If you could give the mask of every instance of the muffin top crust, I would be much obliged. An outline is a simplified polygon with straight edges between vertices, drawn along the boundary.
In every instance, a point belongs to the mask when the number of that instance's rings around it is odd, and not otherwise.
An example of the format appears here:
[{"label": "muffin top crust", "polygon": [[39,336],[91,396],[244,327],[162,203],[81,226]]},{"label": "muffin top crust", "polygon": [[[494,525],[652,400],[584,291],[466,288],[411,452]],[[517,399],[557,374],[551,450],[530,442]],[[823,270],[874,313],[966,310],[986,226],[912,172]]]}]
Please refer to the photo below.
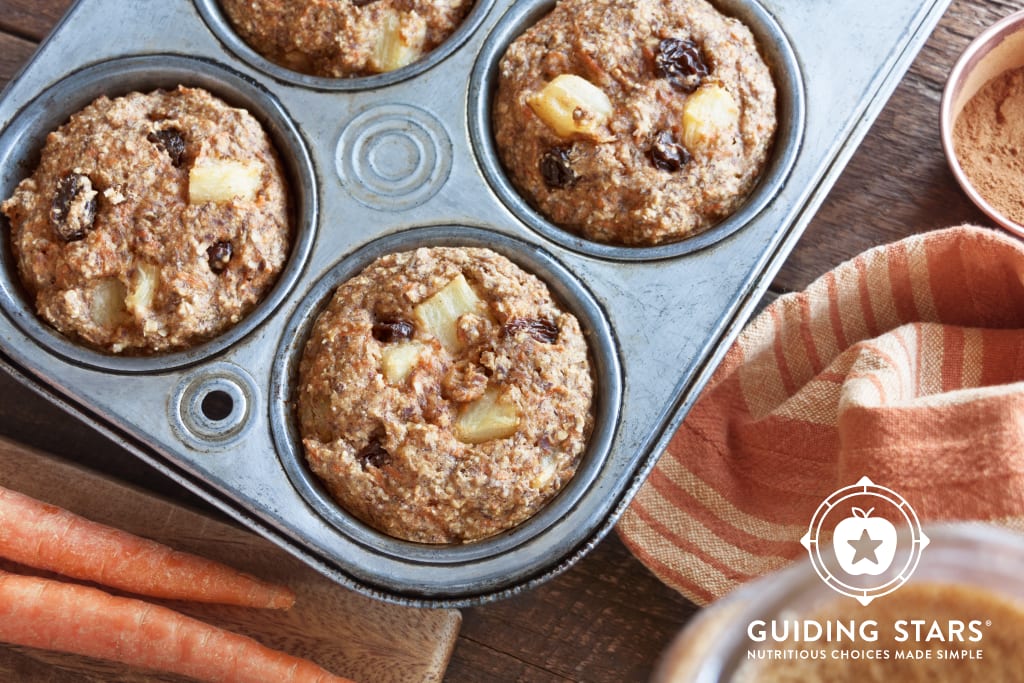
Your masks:
[{"label": "muffin top crust", "polygon": [[446,40],[459,26],[474,4],[471,0],[221,0],[221,4],[232,25],[247,44],[272,62],[298,72],[329,78],[366,76],[395,70],[417,61]]},{"label": "muffin top crust", "polygon": [[22,283],[40,316],[65,336],[110,353],[145,354],[184,349],[215,336],[240,321],[272,287],[287,258],[291,240],[288,189],[276,152],[257,119],[198,88],[181,88],[98,98],[47,137],[37,168],[0,207],[9,220],[11,244]]},{"label": "muffin top crust", "polygon": [[703,0],[564,0],[511,44],[500,62],[492,116],[498,154],[513,184],[535,208],[555,224],[597,242],[643,246],[679,240],[706,230],[741,207],[766,165],[776,129],[776,92],[772,76],[749,29],[738,20],[725,16]]},{"label": "muffin top crust", "polygon": [[525,521],[557,493],[575,473],[593,426],[593,381],[587,345],[577,319],[557,304],[543,283],[494,251],[478,248],[438,247],[386,255],[340,286],[315,323],[300,364],[296,407],[307,463],[346,511],[378,530],[401,539],[425,543],[458,543],[486,538]]}]

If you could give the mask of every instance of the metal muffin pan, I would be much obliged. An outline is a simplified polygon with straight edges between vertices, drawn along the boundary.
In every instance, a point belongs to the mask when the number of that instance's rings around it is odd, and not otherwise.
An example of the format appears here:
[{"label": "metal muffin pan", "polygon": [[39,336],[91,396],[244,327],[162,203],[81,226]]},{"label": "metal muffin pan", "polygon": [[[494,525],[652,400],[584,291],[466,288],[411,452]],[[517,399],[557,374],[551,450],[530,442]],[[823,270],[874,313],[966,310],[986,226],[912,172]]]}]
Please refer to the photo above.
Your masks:
[{"label": "metal muffin pan", "polygon": [[[79,0],[0,100],[0,190],[5,198],[32,169],[45,134],[97,95],[178,84],[197,85],[253,112],[272,134],[293,184],[299,233],[285,274],[266,302],[238,327],[190,352],[150,358],[119,358],[96,353],[63,339],[36,319],[20,286],[4,238],[0,294],[0,338],[7,372],[126,446],[153,466],[342,584],[384,600],[415,605],[459,606],[507,596],[562,572],[607,534],[639,485],[911,60],[949,1],[896,0],[877,7],[848,3],[825,10],[794,0],[767,0],[761,5],[724,0],[718,6],[748,22],[761,41],[780,90],[780,137],[768,173],[740,216],[687,243],[636,251],[587,243],[533,217],[507,188],[487,132],[488,95],[501,47],[553,3],[534,0],[483,2],[452,41],[422,63],[379,77],[334,83],[273,68],[238,43],[211,0],[158,2]],[[298,455],[290,402],[294,368],[308,326],[335,284],[382,251],[452,243],[489,245],[540,276],[586,326],[598,380],[598,425],[578,478],[532,520],[493,539],[462,546],[426,546],[387,539],[353,520],[326,498]]]}]

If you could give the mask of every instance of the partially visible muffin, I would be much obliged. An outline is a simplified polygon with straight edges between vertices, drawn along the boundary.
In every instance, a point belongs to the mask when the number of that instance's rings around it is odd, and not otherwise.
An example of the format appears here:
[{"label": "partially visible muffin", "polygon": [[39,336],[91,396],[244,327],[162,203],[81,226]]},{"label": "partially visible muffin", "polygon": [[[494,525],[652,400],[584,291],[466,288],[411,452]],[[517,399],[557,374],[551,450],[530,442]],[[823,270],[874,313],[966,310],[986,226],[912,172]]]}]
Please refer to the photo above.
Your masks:
[{"label": "partially visible muffin", "polygon": [[765,167],[776,129],[776,92],[770,72],[749,29],[738,20],[724,16],[704,0],[561,0],[554,9],[512,43],[500,62],[492,125],[500,158],[513,184],[538,211],[560,226],[595,241],[631,245],[652,245],[682,239],[699,233],[734,212],[743,203]]},{"label": "partially visible muffin", "polygon": [[575,316],[559,307],[543,283],[493,251],[476,248],[424,248],[383,257],[340,286],[314,326],[301,361],[296,404],[307,463],[343,509],[373,527],[396,538],[425,543],[458,543],[486,538],[525,521],[555,495],[575,473],[593,426],[593,382],[587,345]]},{"label": "partially visible muffin", "polygon": [[202,89],[182,87],[172,91],[136,92],[114,99],[101,96],[48,136],[37,168],[0,207],[10,221],[10,238],[20,277],[40,316],[64,335],[106,352],[144,354],[184,349],[215,336],[241,320],[268,292],[286,261],[291,239],[287,183],[275,151],[262,126],[246,111],[231,107]]},{"label": "partially visible muffin", "polygon": [[469,0],[221,0],[221,5],[234,28],[246,43],[269,60],[292,70],[321,77],[338,78],[364,76],[391,71],[415,62],[445,41],[462,22],[475,2]]}]

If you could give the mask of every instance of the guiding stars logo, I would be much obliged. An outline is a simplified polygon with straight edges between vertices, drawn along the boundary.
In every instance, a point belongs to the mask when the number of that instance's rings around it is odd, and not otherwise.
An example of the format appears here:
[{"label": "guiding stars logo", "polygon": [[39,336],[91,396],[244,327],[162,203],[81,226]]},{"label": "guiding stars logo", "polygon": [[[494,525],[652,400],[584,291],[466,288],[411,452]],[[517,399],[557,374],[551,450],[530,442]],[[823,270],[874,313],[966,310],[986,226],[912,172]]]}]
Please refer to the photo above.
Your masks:
[{"label": "guiding stars logo", "polygon": [[902,496],[888,488],[874,484],[868,477],[864,477],[855,484],[839,489],[822,502],[811,520],[808,531],[801,540],[819,577],[834,590],[857,600],[864,605],[901,587],[910,577],[918,565],[923,550],[929,542],[912,507]]}]

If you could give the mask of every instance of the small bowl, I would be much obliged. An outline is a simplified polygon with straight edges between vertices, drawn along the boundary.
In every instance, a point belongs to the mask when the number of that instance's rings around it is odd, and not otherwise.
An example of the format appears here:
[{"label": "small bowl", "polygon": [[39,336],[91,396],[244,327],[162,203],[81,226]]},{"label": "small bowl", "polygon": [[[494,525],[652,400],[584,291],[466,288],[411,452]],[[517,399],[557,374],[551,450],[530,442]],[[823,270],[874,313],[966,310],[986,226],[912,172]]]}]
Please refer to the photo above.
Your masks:
[{"label": "small bowl", "polygon": [[1009,70],[1024,66],[1024,9],[1008,16],[988,28],[967,47],[953,68],[944,89],[940,112],[941,141],[947,161],[955,177],[962,188],[975,205],[1000,226],[1019,237],[1024,238],[1024,226],[1008,218],[987,201],[974,187],[965,173],[956,155],[953,142],[953,130],[958,117],[966,105],[985,84]]}]

